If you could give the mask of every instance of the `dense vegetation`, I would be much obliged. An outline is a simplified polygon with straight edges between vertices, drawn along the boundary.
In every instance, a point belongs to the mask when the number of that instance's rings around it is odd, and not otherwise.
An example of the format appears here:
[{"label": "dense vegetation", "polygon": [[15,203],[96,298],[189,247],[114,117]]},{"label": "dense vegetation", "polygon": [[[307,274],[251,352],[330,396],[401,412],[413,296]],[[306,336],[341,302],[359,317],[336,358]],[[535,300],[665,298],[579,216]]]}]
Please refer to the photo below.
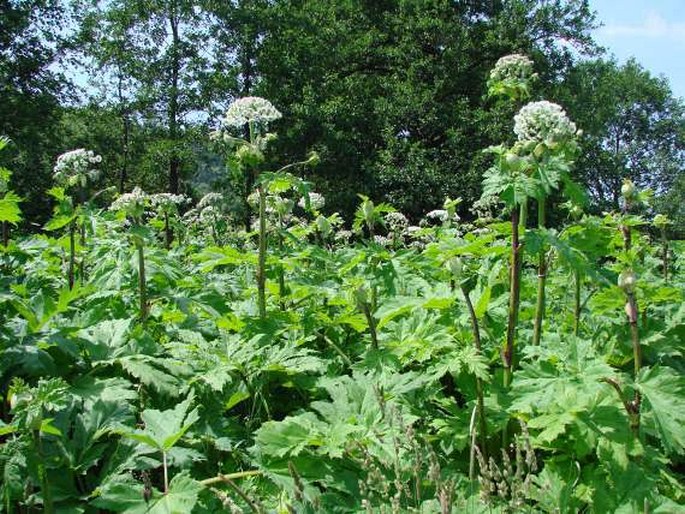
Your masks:
[{"label": "dense vegetation", "polygon": [[[594,212],[618,208],[620,181],[628,176],[640,187],[654,189],[658,208],[685,227],[682,203],[672,200],[683,195],[683,106],[663,79],[651,76],[635,62],[618,65],[598,50],[590,35],[596,22],[587,0],[360,1],[356,0],[294,2],[257,0],[221,1],[155,0],[95,2],[56,0],[13,0],[0,6],[0,132],[14,141],[2,156],[3,164],[15,171],[15,189],[25,200],[26,221],[43,224],[51,212],[44,196],[56,155],[81,146],[101,154],[105,164],[99,187],[112,186],[122,194],[137,185],[150,192],[184,193],[197,199],[217,187],[239,199],[249,185],[223,172],[223,162],[206,138],[233,99],[253,95],[266,97],[285,115],[274,127],[279,135],[274,154],[295,162],[314,149],[322,162],[307,176],[328,199],[328,212],[338,211],[348,219],[353,214],[358,193],[393,204],[416,222],[423,214],[440,206],[446,196],[465,199],[459,214],[469,216],[467,206],[480,197],[481,175],[489,163],[480,150],[511,138],[512,107],[485,94],[487,74],[499,57],[516,52],[531,56],[540,77],[532,98],[548,98],[561,104],[584,131],[580,142],[584,150],[573,174],[591,194]],[[229,205],[233,216],[242,221],[247,215],[239,200]]]},{"label": "dense vegetation", "polygon": [[[663,80],[651,77],[634,61],[621,66],[597,57],[578,61],[561,39],[594,56],[591,13],[585,1],[421,2],[187,2],[179,0],[90,3],[25,0],[2,6],[2,124],[0,182],[0,393],[0,512],[94,513],[281,512],[676,512],[685,508],[683,473],[685,450],[685,246],[680,242],[683,186],[683,106]],[[67,59],[90,63],[91,92],[103,86],[88,103],[70,103],[78,91],[60,73]]]}]

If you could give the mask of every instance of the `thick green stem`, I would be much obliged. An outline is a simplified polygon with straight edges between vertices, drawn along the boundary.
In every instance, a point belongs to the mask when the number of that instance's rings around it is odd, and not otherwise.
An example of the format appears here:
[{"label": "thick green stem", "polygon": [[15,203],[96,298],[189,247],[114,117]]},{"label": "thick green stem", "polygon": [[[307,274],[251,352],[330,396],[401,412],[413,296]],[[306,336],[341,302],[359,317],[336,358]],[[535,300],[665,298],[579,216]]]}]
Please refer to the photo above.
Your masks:
[{"label": "thick green stem", "polygon": [[579,327],[581,314],[581,286],[582,276],[580,272],[576,270],[574,273],[574,284],[575,288],[574,297],[574,335],[578,335],[579,331]]},{"label": "thick green stem", "polygon": [[45,464],[46,459],[43,450],[41,435],[39,431],[34,431],[34,439],[35,439],[40,461],[39,467],[39,471],[41,483],[43,503],[43,512],[46,514],[52,514],[54,510],[51,491]]},{"label": "thick green stem", "polygon": [[[539,345],[541,337],[542,327],[542,323],[545,311],[545,292],[547,265],[546,256],[546,249],[543,244],[539,252],[537,295],[533,337],[533,345]],[[546,223],[545,208],[545,198],[543,195],[538,202],[538,229],[543,229]]]},{"label": "thick green stem", "polygon": [[169,489],[168,470],[167,457],[166,452],[162,451],[163,463],[163,467],[164,495],[168,494]]},{"label": "thick green stem", "polygon": [[503,368],[504,366],[503,384],[506,389],[510,386],[513,371],[514,351],[514,346],[518,317],[520,294],[520,274],[521,268],[520,264],[519,219],[520,210],[518,204],[513,208],[511,217],[512,235],[512,244],[510,268],[510,292],[506,341],[502,354]]},{"label": "thick green stem", "polygon": [[519,226],[519,233],[524,233],[526,228],[528,215],[528,201],[524,200],[520,207]]},{"label": "thick green stem", "polygon": [[[281,262],[278,267],[279,300],[280,306],[282,311],[286,311],[286,303],[285,299],[286,293],[285,272],[283,264]],[[278,235],[278,254],[282,259],[284,255],[283,230],[283,225],[282,221],[279,216]]]},{"label": "thick green stem", "polygon": [[[481,451],[485,459],[487,459],[487,425],[484,407],[484,397],[482,380],[476,376],[477,411],[478,411]],[[465,300],[470,316],[475,347],[479,356],[481,353],[481,342],[479,326],[477,316],[468,292],[462,285],[461,290]]]},{"label": "thick green stem", "polygon": [[638,324],[637,326],[638,316],[638,310],[636,298],[634,293],[628,293],[628,304],[627,312],[629,319],[631,334],[631,340],[633,348],[634,358],[634,371],[636,377],[641,369],[642,353],[639,339]]},{"label": "thick green stem", "polygon": [[267,246],[266,237],[266,197],[264,188],[261,184],[258,189],[259,199],[259,232],[258,265],[257,273],[258,301],[259,315],[261,319],[266,319],[266,293],[265,289],[266,281],[266,250]]},{"label": "thick green stem", "polygon": [[215,477],[203,480],[199,482],[202,486],[208,487],[218,483],[225,482],[228,480],[234,480],[236,479],[262,475],[262,471],[258,470],[246,470],[248,471],[237,472],[229,474],[220,474]]},{"label": "thick green stem", "polygon": [[375,350],[378,350],[379,348],[377,337],[376,323],[368,303],[364,302],[361,305],[362,310],[367,320],[369,326],[369,330],[372,342],[372,345]]},{"label": "thick green stem", "polygon": [[165,245],[166,249],[170,249],[173,239],[173,232],[171,228],[169,220],[169,216],[166,211],[164,214],[164,225],[165,241]]},{"label": "thick green stem", "polygon": [[72,221],[69,226],[69,247],[70,249],[68,271],[68,280],[69,290],[73,289],[74,285],[75,267],[75,234],[76,228],[75,223],[76,222]]},{"label": "thick green stem", "polygon": [[351,368],[353,364],[349,357],[344,353],[340,347],[324,334],[323,338],[326,343],[330,345],[343,360],[347,366]]},{"label": "thick green stem", "polygon": [[148,307],[146,285],[144,247],[142,241],[136,243],[138,254],[138,261],[139,271],[138,275],[140,307],[140,315],[141,321],[145,321],[148,315]]},{"label": "thick green stem", "polygon": [[81,247],[81,258],[79,264],[79,281],[82,287],[85,281],[85,254],[86,234],[86,230],[85,221],[82,221],[80,228],[80,241],[79,243]]},{"label": "thick green stem", "polygon": [[640,414],[639,415],[640,407],[639,396],[637,397],[638,401],[628,401],[625,399],[623,391],[619,383],[614,378],[603,378],[602,381],[612,386],[617,393],[618,396],[623,405],[628,416],[631,429],[635,438],[639,438],[639,434]]},{"label": "thick green stem", "polygon": [[668,281],[668,265],[669,267],[668,258],[669,248],[667,235],[665,229],[662,229],[662,258],[663,276],[665,281]]}]

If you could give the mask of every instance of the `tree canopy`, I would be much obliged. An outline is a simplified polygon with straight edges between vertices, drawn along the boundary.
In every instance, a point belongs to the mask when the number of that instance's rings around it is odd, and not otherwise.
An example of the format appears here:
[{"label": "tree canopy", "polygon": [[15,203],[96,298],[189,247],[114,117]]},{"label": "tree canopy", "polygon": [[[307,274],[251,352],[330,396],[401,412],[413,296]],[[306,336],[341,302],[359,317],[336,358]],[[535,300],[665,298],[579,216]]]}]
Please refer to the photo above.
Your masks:
[{"label": "tree canopy", "polygon": [[[486,95],[488,72],[499,57],[515,52],[532,57],[539,78],[530,99],[549,98],[563,105],[585,134],[574,177],[589,189],[592,205],[599,210],[617,206],[623,177],[653,189],[659,202],[676,217],[673,202],[665,202],[683,188],[683,102],[673,95],[666,81],[652,76],[634,60],[622,65],[604,56],[590,35],[597,22],[588,0],[379,1],[345,0],[334,1],[238,0],[232,2],[169,0],[150,2],[70,2],[29,0],[2,4],[0,131],[14,141],[13,150],[4,154],[16,171],[16,191],[30,199],[45,189],[57,153],[85,145],[103,155],[108,171],[101,184],[123,192],[138,184],[154,191],[199,193],[216,184],[242,197],[246,184],[224,170],[222,153],[209,142],[208,131],[219,126],[219,116],[231,99],[255,94],[270,99],[285,115],[277,124],[279,138],[274,144],[282,162],[301,159],[315,149],[322,162],[305,176],[329,197],[328,208],[351,215],[360,192],[378,201],[387,201],[413,219],[441,205],[446,197],[462,197],[464,209],[480,196],[481,180],[490,158],[481,151],[496,142],[513,138],[511,105]],[[29,209],[38,220],[50,211],[44,202]],[[64,95],[76,87],[70,81],[89,84],[75,96]],[[236,214],[244,209],[237,201]]]}]

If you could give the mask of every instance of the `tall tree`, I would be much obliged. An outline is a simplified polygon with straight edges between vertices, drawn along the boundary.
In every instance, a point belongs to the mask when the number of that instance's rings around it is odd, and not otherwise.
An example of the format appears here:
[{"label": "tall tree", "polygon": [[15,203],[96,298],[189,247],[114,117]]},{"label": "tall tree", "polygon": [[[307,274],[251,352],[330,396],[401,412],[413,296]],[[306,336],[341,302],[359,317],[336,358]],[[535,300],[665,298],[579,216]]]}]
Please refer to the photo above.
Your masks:
[{"label": "tall tree", "polygon": [[[209,102],[211,119],[215,120],[226,110],[228,103],[236,98],[252,95],[259,78],[257,67],[257,59],[260,46],[267,32],[269,24],[268,15],[272,1],[266,0],[237,0],[229,2],[218,0],[213,0],[207,3],[215,23],[211,27],[214,53],[214,75],[205,89],[205,95],[214,101]],[[247,197],[253,188],[254,175],[249,173],[241,175],[237,173],[228,180],[230,189],[239,191],[238,197],[245,199],[235,211],[241,211],[245,226],[250,227],[252,214]],[[250,138],[246,128],[245,139]]]},{"label": "tall tree", "polygon": [[67,15],[56,0],[21,0],[0,3],[0,135],[7,135],[12,141],[1,157],[9,160],[8,167],[14,170],[13,180],[16,191],[27,200],[23,206],[26,218],[34,221],[49,214],[49,206],[43,201],[44,191],[49,185],[50,175],[57,144],[56,124],[59,118],[60,100],[65,92],[61,77],[50,68],[56,61],[62,46],[62,35],[67,24]]},{"label": "tall tree", "polygon": [[[115,87],[110,92],[122,114],[122,146],[126,149],[129,142],[131,116],[135,114],[149,125],[163,129],[165,135],[149,147],[155,161],[166,166],[167,190],[177,194],[181,189],[184,150],[186,130],[192,116],[199,116],[206,106],[201,91],[200,80],[207,80],[210,55],[207,48],[209,19],[202,2],[185,0],[116,0],[97,4],[87,17],[85,36],[90,43],[86,48],[88,54],[100,68],[106,67]],[[121,176],[125,182],[127,168],[123,166]]]},{"label": "tall tree", "polygon": [[584,131],[583,152],[577,167],[580,179],[585,183],[596,206],[605,209],[618,208],[623,179],[627,177],[640,187],[653,189],[658,196],[666,195],[684,180],[685,144],[685,106],[681,99],[675,97],[665,79],[652,76],[633,59],[621,66],[612,60],[601,59],[578,64],[560,87],[559,95],[563,96],[570,113]]},{"label": "tall tree", "polygon": [[572,54],[565,45],[572,43],[582,50],[593,51],[589,30],[593,25],[593,15],[586,0],[525,0],[454,2],[446,0],[427,1],[413,0],[372,2],[349,0],[339,2],[274,2],[268,18],[271,24],[259,52],[258,68],[261,79],[257,90],[283,110],[288,130],[279,130],[281,151],[294,154],[315,146],[323,157],[315,178],[322,188],[334,192],[329,205],[339,209],[350,205],[359,190],[390,201],[408,214],[416,216],[443,203],[445,195],[460,195],[477,199],[484,162],[479,150],[505,137],[510,126],[484,97],[487,72],[500,56],[517,51],[531,54],[544,79],[556,80],[572,62]]}]

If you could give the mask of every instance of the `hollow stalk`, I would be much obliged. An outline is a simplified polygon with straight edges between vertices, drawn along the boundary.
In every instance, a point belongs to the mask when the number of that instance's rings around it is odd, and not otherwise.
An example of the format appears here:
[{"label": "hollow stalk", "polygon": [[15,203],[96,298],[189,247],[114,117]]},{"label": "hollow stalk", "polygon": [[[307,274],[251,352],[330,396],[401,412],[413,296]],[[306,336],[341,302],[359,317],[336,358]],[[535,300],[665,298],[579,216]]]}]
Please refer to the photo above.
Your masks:
[{"label": "hollow stalk", "polygon": [[[533,341],[533,345],[539,345],[541,336],[542,327],[542,323],[545,311],[545,291],[547,266],[545,246],[543,245],[539,252],[537,294],[536,306],[534,324]],[[538,202],[538,229],[543,229],[546,223],[545,206],[545,197],[543,194]]]},{"label": "hollow stalk", "polygon": [[140,317],[142,321],[145,321],[148,315],[148,308],[147,297],[146,282],[145,267],[144,248],[143,241],[136,239],[136,244],[138,256],[138,265],[139,269],[138,278],[140,306]]},{"label": "hollow stalk", "polygon": [[514,205],[511,216],[512,238],[511,258],[510,267],[510,294],[508,312],[508,321],[505,346],[502,352],[502,358],[504,370],[503,379],[503,384],[505,388],[509,388],[512,378],[514,354],[514,347],[519,308],[520,294],[520,271],[521,271],[519,231],[520,211],[520,205]]},{"label": "hollow stalk", "polygon": [[579,327],[581,314],[581,286],[582,276],[580,271],[576,270],[574,272],[574,335],[578,335],[579,331]]},{"label": "hollow stalk", "polygon": [[266,197],[263,184],[258,187],[259,201],[259,237],[258,260],[257,278],[258,294],[258,301],[259,315],[261,319],[266,319],[266,292],[265,288],[266,282],[266,249],[267,245],[266,238]]},{"label": "hollow stalk", "polygon": [[669,269],[668,268],[669,264],[668,259],[669,255],[669,247],[667,235],[665,226],[661,228],[662,244],[662,260],[663,276],[665,281],[668,281],[668,273]]},{"label": "hollow stalk", "polygon": [[73,289],[75,280],[74,281],[75,271],[75,234],[76,228],[75,221],[72,220],[69,225],[69,255],[68,276],[68,280],[69,290]]},{"label": "hollow stalk", "polygon": [[[477,411],[479,422],[479,428],[481,443],[481,451],[487,460],[487,424],[485,415],[483,385],[482,380],[478,377],[476,378]],[[474,344],[478,354],[481,355],[481,340],[479,326],[477,316],[468,292],[464,286],[460,285],[461,291],[464,297],[471,320],[472,332],[474,339]]]}]

